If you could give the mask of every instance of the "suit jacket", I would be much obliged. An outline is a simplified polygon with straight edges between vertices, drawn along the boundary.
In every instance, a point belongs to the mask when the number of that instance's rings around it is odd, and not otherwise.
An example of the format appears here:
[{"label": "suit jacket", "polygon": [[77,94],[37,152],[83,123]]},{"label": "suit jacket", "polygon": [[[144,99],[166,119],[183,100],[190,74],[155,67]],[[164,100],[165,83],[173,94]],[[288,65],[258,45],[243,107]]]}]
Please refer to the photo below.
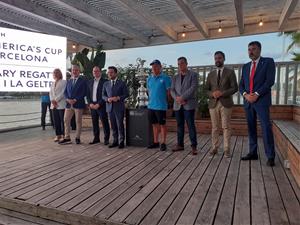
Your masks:
[{"label": "suit jacket", "polygon": [[172,78],[171,91],[171,96],[172,96],[174,100],[173,109],[176,111],[180,109],[181,105],[176,102],[176,98],[177,96],[181,96],[187,103],[183,106],[185,110],[192,110],[196,108],[197,104],[197,98],[198,78],[199,74],[188,69],[188,71],[184,78],[183,82],[181,82],[181,76],[182,75],[178,74]]},{"label": "suit jacket", "polygon": [[[66,99],[75,99],[77,100],[75,104],[74,103],[73,108],[78,109],[84,109],[85,107],[85,99],[84,99],[87,93],[87,85],[86,80],[85,80],[81,77],[79,77],[74,86],[73,88],[73,79],[68,80],[64,95]],[[71,108],[71,104],[67,103],[66,108]]]},{"label": "suit jacket", "polygon": [[[274,84],[275,80],[275,64],[273,59],[271,58],[260,57],[255,73],[254,77],[254,81],[253,92],[257,92],[259,95],[258,100],[252,105],[259,106],[270,106],[271,104],[271,88]],[[246,64],[245,64],[242,69],[242,75],[239,86],[239,90],[242,96],[245,92],[249,94],[250,90],[250,74],[251,62],[250,62]],[[251,104],[244,99],[244,106],[248,108]]]},{"label": "suit jacket", "polygon": [[101,106],[100,109],[103,110],[101,109],[105,110],[105,107],[106,103],[103,99],[102,96],[102,92],[103,86],[106,81],[109,81],[106,79],[101,77],[98,83],[96,96],[97,100],[95,103],[93,100],[93,91],[94,79],[89,81],[88,84],[88,89],[87,100],[89,104],[92,103],[99,104]]},{"label": "suit jacket", "polygon": [[[129,96],[127,87],[125,83],[121,80],[117,79],[115,84],[113,88],[110,80],[105,82],[103,86],[102,95],[103,100],[106,102],[106,110],[108,113],[114,111],[125,111],[125,99]],[[116,97],[117,96],[121,97],[119,101],[110,103],[108,102],[108,98],[112,97]]]},{"label": "suit jacket", "polygon": [[[58,109],[65,109],[66,105],[66,100],[64,94],[66,87],[67,81],[61,79],[56,82],[56,86],[55,83],[52,83],[52,85],[50,89],[50,99],[51,101],[54,100],[58,103],[57,108]],[[51,107],[53,110],[53,106],[51,103]]]},{"label": "suit jacket", "polygon": [[[207,78],[206,85],[207,93],[209,97],[209,101],[208,106],[209,108],[213,108],[217,106],[217,101],[219,100],[224,107],[228,108],[232,107],[234,103],[233,100],[232,95],[238,91],[238,86],[236,76],[234,70],[224,67],[222,74],[221,75],[220,84],[218,87],[217,78],[218,80],[217,70],[214,70],[209,73]],[[218,100],[214,98],[212,94],[215,90],[219,90],[224,93],[223,94]]]}]

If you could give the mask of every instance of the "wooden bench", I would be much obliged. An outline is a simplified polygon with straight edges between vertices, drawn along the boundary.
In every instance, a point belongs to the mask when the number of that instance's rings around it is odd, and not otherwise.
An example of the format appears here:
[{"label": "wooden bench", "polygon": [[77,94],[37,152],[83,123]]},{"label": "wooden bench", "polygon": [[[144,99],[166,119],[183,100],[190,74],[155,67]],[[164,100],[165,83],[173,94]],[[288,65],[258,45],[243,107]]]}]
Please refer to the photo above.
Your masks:
[{"label": "wooden bench", "polygon": [[283,158],[285,166],[290,168],[291,172],[293,175],[299,187],[300,187],[300,123],[299,118],[300,107],[295,106],[293,114],[293,120],[273,120],[273,129],[275,141],[276,146]]}]

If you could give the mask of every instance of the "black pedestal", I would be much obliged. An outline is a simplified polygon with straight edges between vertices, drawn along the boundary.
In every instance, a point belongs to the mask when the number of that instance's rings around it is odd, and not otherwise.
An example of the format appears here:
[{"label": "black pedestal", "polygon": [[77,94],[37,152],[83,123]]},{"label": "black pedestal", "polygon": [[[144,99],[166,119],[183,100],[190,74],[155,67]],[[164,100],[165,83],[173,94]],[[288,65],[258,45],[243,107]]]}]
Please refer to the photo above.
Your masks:
[{"label": "black pedestal", "polygon": [[126,112],[126,144],[129,146],[134,146],[145,147],[152,143],[153,138],[152,129],[151,125],[148,120],[148,110],[146,109],[128,109]]}]

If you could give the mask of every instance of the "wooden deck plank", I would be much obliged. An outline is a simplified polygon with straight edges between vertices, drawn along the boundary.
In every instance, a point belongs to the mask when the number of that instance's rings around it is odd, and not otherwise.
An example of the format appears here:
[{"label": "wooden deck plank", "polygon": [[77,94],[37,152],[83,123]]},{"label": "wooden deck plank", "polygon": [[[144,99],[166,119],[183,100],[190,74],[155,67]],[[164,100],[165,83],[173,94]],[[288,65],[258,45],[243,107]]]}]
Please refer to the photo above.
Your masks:
[{"label": "wooden deck plank", "polygon": [[[228,159],[223,156],[223,159],[219,165],[218,169],[217,170],[213,181],[208,192],[202,207],[201,208],[200,212],[198,214],[195,224],[212,224],[214,220],[214,219],[222,193],[223,188],[231,162],[232,158]],[[231,144],[231,152],[234,156],[235,153],[236,137],[232,137]]]},{"label": "wooden deck plank", "polygon": [[[145,204],[153,198],[155,199],[159,196],[157,203],[153,207],[149,213],[147,213],[145,218],[140,217],[141,224],[148,224],[148,221],[152,221],[155,224],[159,224],[165,214],[167,213],[170,206],[176,199],[179,194],[187,184],[190,179],[195,179],[195,173],[200,171],[204,171],[203,167],[205,168],[209,162],[207,162],[207,153],[210,147],[210,142],[205,142],[205,146],[201,146],[203,151],[200,151],[197,157],[193,157],[193,161],[185,169],[180,175],[172,184],[165,193],[164,195],[160,196],[161,189],[163,188],[163,186],[158,188],[155,191],[158,193],[152,192],[153,196],[149,195],[149,200],[145,200]],[[170,221],[163,221],[163,224],[170,224]],[[165,180],[163,184],[168,180]]]},{"label": "wooden deck plank", "polygon": [[[141,148],[127,147],[123,150],[110,150],[101,144],[91,146],[86,144],[61,146],[52,141],[53,131],[40,132],[40,129],[33,129],[32,134],[24,132],[13,132],[4,135],[0,134],[0,189],[2,193],[0,197],[0,206],[14,211],[14,215],[7,215],[0,210],[0,220],[3,215],[30,222],[35,225],[40,224],[57,225],[61,222],[78,225],[83,224],[148,224],[154,225],[223,224],[299,224],[300,216],[300,190],[291,176],[290,171],[284,169],[281,162],[276,159],[276,164],[274,168],[267,167],[263,149],[262,139],[259,139],[260,160],[248,162],[240,161],[240,156],[248,153],[248,137],[237,137],[231,159],[224,159],[222,153],[210,158],[207,153],[211,140],[209,135],[200,135],[199,144],[202,150],[196,157],[189,155],[189,149],[183,152],[171,153],[170,148],[176,141],[176,133],[170,133],[168,140],[168,152],[163,152]],[[90,138],[92,131],[84,131],[82,137],[83,142]],[[20,147],[21,143],[28,143],[24,149]],[[43,223],[45,218],[50,219],[49,223]],[[185,142],[190,142],[186,136]],[[20,218],[16,217],[19,212]],[[13,149],[15,143],[17,148]]]},{"label": "wooden deck plank", "polygon": [[[153,208],[160,198],[160,195],[155,193],[156,192],[152,192],[134,211],[128,216],[124,222],[130,224],[139,224],[142,220],[144,216],[148,214],[149,211]],[[200,159],[204,159],[203,158],[205,154],[208,150],[210,146],[207,141],[209,141],[208,136],[200,136],[199,140],[199,144],[198,144],[201,151],[199,151]],[[199,168],[203,168],[206,164],[202,161],[200,166],[196,168],[196,171],[192,176],[189,181],[191,183],[196,180],[197,180],[198,176],[199,178],[202,170],[202,172],[204,171]],[[183,188],[183,190],[187,190],[186,189],[191,187],[193,185],[191,184]]]},{"label": "wooden deck plank", "polygon": [[148,179],[149,181],[153,177],[174,159],[175,155],[167,153],[163,153],[153,164],[147,166],[136,174],[124,183],[108,193],[107,193],[106,189],[104,192],[98,192],[91,196],[87,199],[72,209],[72,211],[81,213],[84,212],[85,214],[94,216],[95,215],[109,204],[131,188],[135,187],[137,191],[146,184]]},{"label": "wooden deck plank", "polygon": [[194,224],[205,199],[205,198],[213,180],[216,171],[221,161],[223,155],[221,154],[217,154],[212,157],[208,157],[207,159],[209,162],[208,166],[205,169],[204,174],[193,193],[190,199],[179,218],[177,222],[177,224]]},{"label": "wooden deck plank", "polygon": [[[40,218],[31,216],[26,214],[24,214],[17,212],[1,208],[0,209],[0,223],[7,225],[9,224],[16,225],[25,225],[23,222],[25,221],[30,223],[30,225],[65,225],[65,224]],[[5,221],[7,223],[3,223],[3,219],[4,214],[7,218],[11,218],[18,219],[20,220],[14,220],[14,222],[13,222],[9,220]],[[21,223],[18,223],[19,222]]]},{"label": "wooden deck plank", "polygon": [[94,185],[98,183],[98,182],[105,181],[106,178],[111,179],[109,175],[113,175],[120,169],[121,169],[131,163],[135,160],[139,160],[143,156],[142,152],[138,152],[140,153],[134,154],[129,158],[125,159],[119,158],[116,162],[116,164],[112,164],[107,167],[105,167],[100,170],[95,172],[92,176],[87,179],[82,179],[69,185],[50,195],[38,201],[39,204],[53,206],[51,207],[56,207],[65,202],[69,197],[72,198],[73,192],[77,193],[77,188],[84,188],[89,185]]},{"label": "wooden deck plank", "polygon": [[103,158],[99,160],[95,157],[96,155],[91,159],[83,162],[83,163],[75,165],[67,170],[60,174],[61,175],[58,179],[56,176],[49,176],[44,179],[44,180],[34,183],[31,180],[31,185],[27,186],[28,187],[23,187],[19,190],[10,194],[7,195],[12,198],[18,197],[18,199],[27,199],[31,197],[33,193],[37,193],[37,191],[41,191],[45,190],[45,188],[49,189],[51,187],[56,186],[62,182],[66,181],[71,178],[76,177],[73,179],[79,179],[84,177],[88,174],[98,170],[100,169],[99,167],[103,166],[104,162],[107,164],[114,162],[114,161],[110,159],[115,159],[121,152],[116,153],[118,154],[110,154],[106,157]]},{"label": "wooden deck plank", "polygon": [[168,154],[162,154],[151,164],[147,165],[147,166],[125,182],[116,188],[110,191],[109,189],[102,192],[98,192],[91,196],[87,199],[78,205],[73,208],[72,211],[77,212],[83,212],[88,215],[95,215],[109,204],[139,181],[144,178],[146,174],[150,173],[151,174],[156,172],[156,170],[162,169],[163,166],[169,163],[169,162],[173,157]]},{"label": "wooden deck plank", "polygon": [[191,162],[193,158],[189,155],[188,155],[183,159],[182,159],[180,163],[171,171],[164,170],[155,177],[147,184],[142,188],[129,200],[126,203],[113,213],[110,212],[108,215],[111,220],[114,221],[122,222],[123,218],[124,220],[128,212],[130,212],[134,209],[150,194],[162,183],[165,182],[172,182],[172,180],[177,178],[181,173]]},{"label": "wooden deck plank", "polygon": [[284,170],[279,162],[278,157],[275,162],[276,164],[275,168],[274,166],[273,168],[273,172],[277,185],[279,189],[282,200],[289,220],[290,224],[295,224],[300,223],[300,206],[299,201],[296,196],[286,175],[283,170]]},{"label": "wooden deck plank", "polygon": [[[183,159],[181,163],[170,173],[167,175],[163,174],[159,174],[158,176],[153,179],[137,193],[128,201],[120,208],[110,216],[111,221],[116,221],[121,222],[126,218],[128,214],[134,210],[137,206],[147,198],[147,196],[151,194],[151,193],[162,185],[163,186],[167,186],[163,188],[162,189],[166,188],[173,183],[176,178],[189,166],[193,159],[191,155],[188,155],[187,157]],[[165,192],[161,191],[163,192],[159,192],[160,196],[161,195]]]},{"label": "wooden deck plank", "polygon": [[125,152],[111,152],[113,153],[108,153],[100,159],[97,160],[97,162],[91,164],[87,167],[80,168],[79,170],[76,170],[69,174],[58,179],[54,181],[38,187],[33,190],[23,194],[23,195],[18,196],[22,199],[25,199],[30,201],[30,202],[34,203],[46,196],[58,191],[64,187],[69,185],[81,179],[87,178],[87,175],[95,171],[99,171],[102,168],[113,163],[121,157],[123,157],[123,156]]},{"label": "wooden deck plank", "polygon": [[17,178],[18,179],[12,179],[8,181],[2,182],[0,186],[0,193],[4,195],[20,189],[20,185],[34,184],[34,182],[37,182],[47,178],[47,177],[54,176],[57,178],[61,177],[62,175],[61,173],[65,171],[65,170],[72,169],[75,165],[80,164],[84,162],[94,158],[96,154],[95,152],[94,154],[77,159],[74,158],[74,160],[70,159],[66,160],[66,159],[56,164],[52,164],[51,167],[48,168],[36,173],[37,172],[33,171],[25,176]]},{"label": "wooden deck plank", "polygon": [[[299,203],[300,201],[300,189],[297,184],[293,176],[292,175],[290,170],[286,169],[284,169],[283,172],[285,173],[294,192],[298,201]],[[284,168],[284,160],[280,152],[281,151],[276,151],[277,154],[275,155],[278,157],[280,165],[281,163],[282,168]]]},{"label": "wooden deck plank", "polygon": [[232,155],[231,163],[226,179],[223,189],[222,195],[218,206],[214,220],[215,225],[216,224],[231,224],[233,219],[234,206],[236,193],[236,187],[237,189],[239,171],[241,152],[242,152],[243,138],[244,137],[237,137],[237,139],[233,156]]},{"label": "wooden deck plank", "polygon": [[[272,168],[267,166],[265,162],[261,163],[263,178],[264,180],[266,193],[269,212],[271,223],[273,225],[281,225],[290,224],[284,205],[282,201],[278,187],[276,183],[272,169]],[[263,150],[259,148],[260,154],[261,155],[265,154]],[[263,146],[262,141],[263,140],[259,139],[259,146]]]},{"label": "wooden deck plank", "polygon": [[[156,160],[162,156],[163,155],[159,152],[155,152],[155,153],[135,167],[118,179],[117,179],[106,186],[102,188],[100,185],[96,185],[91,188],[87,189],[83,191],[73,198],[59,207],[60,209],[65,210],[70,210],[92,196],[94,202],[95,201],[96,201],[95,197],[97,196],[97,200],[98,202],[100,197],[101,198],[120,186],[121,185],[125,182],[127,182],[131,177],[136,175],[138,172],[146,167],[150,164],[154,164]],[[101,192],[101,196],[99,196],[100,194]]]},{"label": "wooden deck plank", "polygon": [[[249,224],[251,223],[250,206],[250,161],[241,161],[239,171],[238,184],[236,192],[235,205],[234,211],[233,224]],[[248,154],[248,142],[246,137],[244,137],[243,140],[242,155],[244,155]]]},{"label": "wooden deck plank", "polygon": [[125,174],[133,169],[142,163],[155,154],[155,152],[151,151],[145,151],[144,154],[141,154],[136,157],[132,157],[121,164],[108,171],[100,176],[98,176],[90,181],[86,182],[82,185],[70,191],[70,192],[63,196],[57,199],[49,204],[47,205],[54,207],[58,207],[70,200],[73,199],[87,189],[96,187],[101,189],[105,187],[116,180],[124,176],[124,174]]},{"label": "wooden deck plank", "polygon": [[126,202],[130,201],[130,204],[134,205],[141,201],[158,185],[174,170],[178,167],[177,171],[184,168],[184,166],[191,160],[186,158],[189,153],[190,152],[186,151],[182,153],[174,153],[177,157],[166,167],[157,174],[150,181],[148,176],[145,182],[138,182],[138,184],[133,187],[129,189],[103,209],[103,210],[98,213],[97,216],[103,218],[109,218],[119,209],[125,204],[130,205]]},{"label": "wooden deck plank", "polygon": [[[254,160],[250,162],[251,185],[251,206],[252,220],[252,224],[257,225],[263,224],[267,225],[271,224],[270,217],[268,209],[267,199],[265,190],[265,186],[262,174],[261,164],[266,162],[265,161],[265,157],[264,152],[258,151],[259,160]],[[264,147],[260,145],[258,147],[259,149],[263,149]],[[260,215],[258,216],[255,215]]]}]

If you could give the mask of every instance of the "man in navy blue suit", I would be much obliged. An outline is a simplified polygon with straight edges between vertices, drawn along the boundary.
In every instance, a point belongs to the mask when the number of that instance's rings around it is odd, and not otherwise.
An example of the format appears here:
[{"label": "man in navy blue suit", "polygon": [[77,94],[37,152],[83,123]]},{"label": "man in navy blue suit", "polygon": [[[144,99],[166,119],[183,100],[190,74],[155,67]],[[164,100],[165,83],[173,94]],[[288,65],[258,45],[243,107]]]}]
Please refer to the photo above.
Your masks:
[{"label": "man in navy blue suit", "polygon": [[117,79],[117,68],[111,65],[108,69],[108,74],[110,81],[105,82],[103,86],[102,98],[106,103],[106,110],[109,115],[110,119],[111,126],[113,133],[113,143],[108,148],[113,148],[119,146],[120,149],[124,148],[125,131],[124,130],[125,100],[128,96],[128,90],[126,84],[121,80]]},{"label": "man in navy blue suit", "polygon": [[270,120],[271,92],[271,88],[274,84],[275,78],[275,64],[272,58],[261,57],[261,45],[259,41],[249,42],[248,49],[249,58],[252,60],[243,66],[242,73],[242,77],[240,81],[239,90],[244,98],[244,108],[245,108],[248,126],[249,140],[249,153],[240,159],[245,160],[258,160],[257,149],[257,115],[260,121],[262,130],[265,153],[268,159],[267,164],[269,166],[274,166],[275,151],[274,148],[274,139],[272,129],[272,124]]},{"label": "man in navy blue suit", "polygon": [[65,111],[64,120],[65,134],[64,139],[59,142],[59,144],[71,144],[70,131],[70,123],[73,116],[75,113],[76,127],[76,135],[75,140],[77,145],[81,143],[80,139],[82,124],[82,117],[83,111],[86,106],[85,101],[85,97],[87,93],[87,86],[86,81],[80,75],[80,69],[78,65],[72,65],[72,79],[68,80],[64,94],[67,102]]},{"label": "man in navy blue suit", "polygon": [[93,73],[94,79],[89,81],[88,86],[88,92],[87,99],[88,101],[92,119],[93,129],[94,139],[88,144],[95,144],[100,142],[100,139],[99,118],[101,119],[103,131],[104,133],[104,144],[107,145],[109,144],[110,129],[106,109],[106,104],[102,97],[102,93],[103,85],[107,80],[101,76],[101,71],[99,67],[95,66],[93,69]]}]

